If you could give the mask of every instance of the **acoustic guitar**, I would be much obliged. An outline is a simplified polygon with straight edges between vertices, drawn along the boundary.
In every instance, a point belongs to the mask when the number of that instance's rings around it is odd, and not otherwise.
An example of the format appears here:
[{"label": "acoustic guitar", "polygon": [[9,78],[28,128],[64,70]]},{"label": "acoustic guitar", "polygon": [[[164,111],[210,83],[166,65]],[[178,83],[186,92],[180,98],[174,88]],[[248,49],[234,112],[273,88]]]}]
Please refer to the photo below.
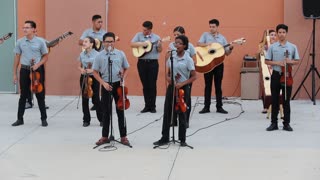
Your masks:
[{"label": "acoustic guitar", "polygon": [[194,48],[196,49],[197,62],[195,66],[196,71],[202,73],[206,73],[210,71],[222,63],[223,63],[225,56],[225,48],[231,45],[232,44],[243,44],[246,40],[243,38],[239,38],[241,39],[237,39],[223,46],[221,44],[217,43],[213,43],[205,47],[198,47]]},{"label": "acoustic guitar", "polygon": [[[132,48],[133,55],[138,58],[141,57],[147,53],[152,51],[153,45],[154,44],[158,43],[158,41],[154,42],[152,42],[149,40],[145,41],[147,44],[147,46],[141,46]],[[169,41],[171,40],[170,36],[169,36],[162,38],[160,41],[164,42]]]},{"label": "acoustic guitar", "polygon": [[9,33],[0,38],[1,41],[3,41],[7,40],[12,37],[12,34],[14,33]]},{"label": "acoustic guitar", "polygon": [[[104,46],[103,47],[102,40],[101,42],[98,38],[94,38],[95,42],[95,45],[97,49],[95,50],[100,51],[101,51]],[[115,36],[115,41],[120,41],[120,38],[117,36]],[[85,48],[82,47],[82,51],[85,51]]]}]

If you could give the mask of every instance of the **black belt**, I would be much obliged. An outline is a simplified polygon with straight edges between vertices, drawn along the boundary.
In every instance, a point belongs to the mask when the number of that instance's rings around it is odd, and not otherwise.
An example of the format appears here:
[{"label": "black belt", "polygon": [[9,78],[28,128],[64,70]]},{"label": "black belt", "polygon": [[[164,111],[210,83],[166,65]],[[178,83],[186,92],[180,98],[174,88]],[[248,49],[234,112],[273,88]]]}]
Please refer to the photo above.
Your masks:
[{"label": "black belt", "polygon": [[21,68],[24,69],[30,70],[31,68],[31,66],[21,64]]},{"label": "black belt", "polygon": [[139,59],[139,61],[146,62],[156,62],[158,60],[156,59]]}]

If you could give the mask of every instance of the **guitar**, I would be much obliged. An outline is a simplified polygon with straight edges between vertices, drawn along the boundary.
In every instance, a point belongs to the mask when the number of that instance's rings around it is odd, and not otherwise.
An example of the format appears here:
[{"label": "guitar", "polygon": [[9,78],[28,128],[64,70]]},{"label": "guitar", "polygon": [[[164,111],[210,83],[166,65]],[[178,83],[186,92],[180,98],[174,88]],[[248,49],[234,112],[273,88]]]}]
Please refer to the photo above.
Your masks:
[{"label": "guitar", "polygon": [[62,34],[62,35],[55,39],[49,42],[46,42],[46,45],[48,49],[49,52],[50,50],[50,48],[54,47],[56,45],[62,40],[73,34],[73,32],[69,31]]},{"label": "guitar", "polygon": [[232,44],[242,44],[246,41],[245,38],[239,38],[223,46],[221,44],[217,43],[213,43],[205,47],[198,47],[194,48],[196,49],[197,62],[195,66],[196,71],[201,73],[205,73],[210,71],[223,62],[225,57],[225,48],[231,45]]},{"label": "guitar", "polygon": [[[9,33],[0,38],[0,42],[3,42],[4,41],[10,38],[11,38],[11,37],[13,33]],[[0,44],[1,44],[2,43],[0,43]]]},{"label": "guitar", "polygon": [[[153,42],[152,42],[149,40],[148,40],[144,42],[148,43],[147,44],[147,46],[141,46],[132,48],[133,55],[138,58],[141,57],[147,53],[151,51],[152,51],[153,44],[159,43],[157,42],[159,41]],[[164,42],[169,41],[171,40],[170,36],[169,36],[162,38],[160,41]]]},{"label": "guitar", "polygon": [[[94,38],[95,42],[95,45],[97,49],[95,50],[100,51],[101,51],[103,47],[102,43],[103,42],[98,39],[99,38]],[[115,36],[115,41],[120,41],[120,38],[117,36]],[[82,51],[85,51],[85,48],[82,47]]]}]

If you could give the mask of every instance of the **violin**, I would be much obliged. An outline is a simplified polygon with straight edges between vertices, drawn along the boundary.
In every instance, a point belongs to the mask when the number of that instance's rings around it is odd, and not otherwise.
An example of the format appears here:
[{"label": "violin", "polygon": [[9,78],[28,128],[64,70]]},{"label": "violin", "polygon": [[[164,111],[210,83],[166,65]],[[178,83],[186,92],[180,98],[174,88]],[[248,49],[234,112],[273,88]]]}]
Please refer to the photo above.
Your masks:
[{"label": "violin", "polygon": [[[41,93],[43,90],[43,86],[40,81],[41,75],[40,77],[40,72],[35,71],[31,68],[30,71],[31,86],[30,89],[31,87],[31,92],[36,93]],[[34,63],[34,59],[32,59],[31,62],[31,67],[36,63]]]},{"label": "violin", "polygon": [[178,112],[182,112],[182,113],[186,112],[187,108],[187,106],[185,102],[184,101],[184,90],[182,89],[177,89],[176,92],[176,99],[175,110]]},{"label": "violin", "polygon": [[[284,64],[286,65],[281,67],[282,69],[282,74],[280,79],[280,83],[283,85],[288,86],[292,86],[293,82],[292,71],[292,66],[290,65]],[[288,58],[289,57],[289,53],[287,49],[286,52],[284,54],[285,58]]]},{"label": "violin", "polygon": [[128,89],[124,84],[124,80],[125,79],[121,78],[122,84],[122,86],[119,86],[117,89],[117,93],[119,97],[118,101],[117,102],[117,108],[120,110],[127,110],[130,106],[130,102],[128,98],[127,99]]},{"label": "violin", "polygon": [[[93,96],[92,83],[93,81],[91,77],[86,73],[85,76],[84,81],[84,85],[83,96],[87,98],[91,98]],[[88,63],[88,67],[87,65],[86,69],[91,69],[92,65],[92,63]]]}]

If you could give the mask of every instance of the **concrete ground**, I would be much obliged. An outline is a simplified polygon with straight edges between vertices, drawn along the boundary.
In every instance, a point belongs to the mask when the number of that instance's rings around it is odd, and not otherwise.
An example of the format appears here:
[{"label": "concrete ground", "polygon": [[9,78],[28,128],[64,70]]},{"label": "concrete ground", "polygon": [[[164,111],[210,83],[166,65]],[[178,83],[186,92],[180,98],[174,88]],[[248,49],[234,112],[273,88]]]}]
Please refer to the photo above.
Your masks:
[{"label": "concrete ground", "polygon": [[[224,108],[230,113],[226,115],[215,113],[214,101],[209,114],[198,114],[203,106],[203,97],[192,97],[193,111],[191,117],[190,127],[187,131],[187,143],[195,148],[191,149],[174,144],[157,149],[153,149],[152,143],[160,138],[161,132],[164,97],[157,97],[157,113],[139,113],[143,106],[143,98],[136,96],[129,97],[132,106],[126,112],[128,136],[133,148],[129,148],[115,142],[116,149],[103,149],[104,145],[94,150],[94,143],[101,137],[101,129],[94,113],[89,127],[82,127],[82,119],[81,102],[77,110],[77,97],[67,96],[46,96],[46,104],[51,108],[47,111],[49,127],[40,127],[40,113],[37,105],[25,112],[25,125],[17,127],[10,126],[16,119],[18,100],[19,96],[14,94],[0,94],[0,180],[97,180],[101,179],[114,180],[127,180],[131,179],[144,180],[185,180],[200,179],[235,180],[320,180],[320,129],[319,102],[314,106],[310,100],[296,100],[291,102],[291,115],[293,132],[282,131],[282,123],[279,122],[280,130],[268,132],[264,129],[271,123],[262,112],[262,102],[257,100],[242,100],[238,98],[230,98],[224,101]],[[115,138],[119,137],[116,114],[114,113],[114,120]]]}]

